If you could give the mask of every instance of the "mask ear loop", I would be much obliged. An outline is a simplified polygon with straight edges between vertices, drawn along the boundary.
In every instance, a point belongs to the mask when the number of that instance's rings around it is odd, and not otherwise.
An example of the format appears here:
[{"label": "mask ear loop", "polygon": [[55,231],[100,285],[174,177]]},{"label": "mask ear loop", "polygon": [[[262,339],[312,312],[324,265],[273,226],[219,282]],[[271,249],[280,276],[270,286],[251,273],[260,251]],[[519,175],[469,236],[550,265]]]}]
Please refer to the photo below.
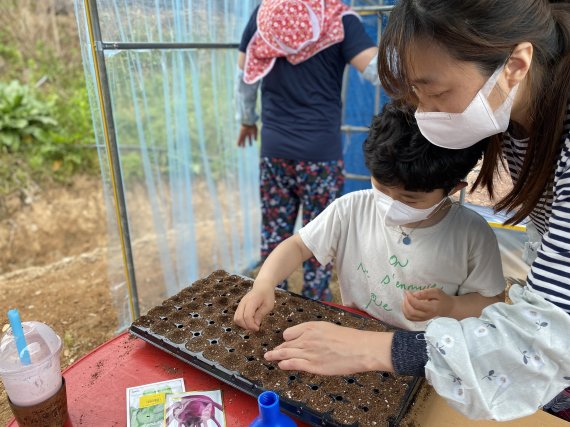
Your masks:
[{"label": "mask ear loop", "polygon": [[508,55],[501,65],[499,66],[483,86],[480,91],[485,97],[487,99],[496,84],[501,73],[504,70],[516,47],[512,47]]},{"label": "mask ear loop", "polygon": [[[508,121],[510,118],[510,114],[512,105],[520,87],[520,83],[518,83],[507,91],[508,92],[497,109],[493,113],[494,117],[498,120],[499,116]],[[499,70],[503,71],[507,65],[510,58],[515,48],[513,47],[507,58],[504,63]],[[505,93],[501,90],[502,94]]]},{"label": "mask ear loop", "polygon": [[484,96],[486,100],[490,94],[492,90],[495,86],[501,73],[506,65],[506,63],[497,68],[497,69],[491,76],[483,86],[480,91],[483,96]]}]

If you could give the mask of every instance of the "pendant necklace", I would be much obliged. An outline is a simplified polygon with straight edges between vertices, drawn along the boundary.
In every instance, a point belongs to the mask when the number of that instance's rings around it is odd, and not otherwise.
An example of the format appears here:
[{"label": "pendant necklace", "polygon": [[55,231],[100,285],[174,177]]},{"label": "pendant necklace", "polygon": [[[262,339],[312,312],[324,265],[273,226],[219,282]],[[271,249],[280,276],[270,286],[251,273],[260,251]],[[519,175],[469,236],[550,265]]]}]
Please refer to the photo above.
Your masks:
[{"label": "pendant necklace", "polygon": [[[398,227],[401,235],[399,241],[400,242],[401,242],[405,245],[410,245],[412,242],[411,236],[416,229],[425,221],[429,218],[426,218],[418,223],[415,227],[413,227],[411,231],[408,233],[405,232],[399,224]],[[435,215],[443,206],[449,207],[453,205],[453,202],[448,205],[449,204],[445,203],[436,209],[431,216]]]},{"label": "pendant necklace", "polygon": [[400,238],[403,244],[408,245],[412,244],[411,243],[411,239],[410,235],[412,234],[413,230],[410,233],[410,234],[405,233],[401,227],[399,227],[402,235]]}]

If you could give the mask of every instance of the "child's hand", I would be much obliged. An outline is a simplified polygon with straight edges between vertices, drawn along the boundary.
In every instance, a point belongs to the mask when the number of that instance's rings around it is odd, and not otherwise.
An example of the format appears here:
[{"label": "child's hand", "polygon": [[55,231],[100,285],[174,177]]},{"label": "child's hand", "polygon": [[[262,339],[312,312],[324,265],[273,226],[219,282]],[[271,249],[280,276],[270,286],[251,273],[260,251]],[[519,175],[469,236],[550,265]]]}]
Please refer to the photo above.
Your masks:
[{"label": "child's hand", "polygon": [[267,289],[259,288],[255,288],[255,284],[252,290],[251,290],[242,298],[234,315],[234,322],[239,326],[247,330],[258,331],[260,327],[263,317],[273,309],[275,301],[274,289],[271,287]]},{"label": "child's hand", "polygon": [[410,292],[405,292],[404,296],[404,300],[402,304],[402,310],[406,318],[411,321],[425,321],[438,316],[448,317],[452,311],[454,303],[453,297],[445,293],[441,289],[433,288],[420,291],[414,293]]}]

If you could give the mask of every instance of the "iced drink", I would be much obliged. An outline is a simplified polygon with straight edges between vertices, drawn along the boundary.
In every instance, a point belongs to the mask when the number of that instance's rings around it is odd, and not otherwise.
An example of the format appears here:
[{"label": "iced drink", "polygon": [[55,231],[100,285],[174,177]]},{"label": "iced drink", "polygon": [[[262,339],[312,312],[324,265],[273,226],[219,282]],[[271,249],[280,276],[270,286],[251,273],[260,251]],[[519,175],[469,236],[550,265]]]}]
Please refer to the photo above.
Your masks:
[{"label": "iced drink", "polygon": [[62,426],[67,416],[67,409],[65,395],[65,387],[62,381],[60,362],[60,355],[62,343],[58,335],[48,326],[39,322],[22,322],[30,363],[24,363],[19,355],[11,328],[7,331],[0,342],[0,376],[7,392],[12,409],[20,427],[38,425]]}]

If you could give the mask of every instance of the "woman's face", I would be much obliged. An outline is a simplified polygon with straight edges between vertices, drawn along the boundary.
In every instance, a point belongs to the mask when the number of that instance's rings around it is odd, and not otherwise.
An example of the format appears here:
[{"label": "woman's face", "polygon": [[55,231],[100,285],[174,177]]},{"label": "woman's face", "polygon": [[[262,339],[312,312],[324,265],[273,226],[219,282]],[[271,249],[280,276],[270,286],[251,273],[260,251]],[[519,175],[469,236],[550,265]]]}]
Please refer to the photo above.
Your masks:
[{"label": "woman's face", "polygon": [[[484,75],[475,63],[460,61],[451,57],[447,52],[435,43],[417,40],[411,50],[408,74],[412,83],[412,89],[419,100],[418,110],[424,112],[439,112],[460,113],[464,111],[490,76]],[[490,105],[493,110],[499,107],[509,92],[505,78],[502,72],[498,82],[491,92],[488,99]]]}]

